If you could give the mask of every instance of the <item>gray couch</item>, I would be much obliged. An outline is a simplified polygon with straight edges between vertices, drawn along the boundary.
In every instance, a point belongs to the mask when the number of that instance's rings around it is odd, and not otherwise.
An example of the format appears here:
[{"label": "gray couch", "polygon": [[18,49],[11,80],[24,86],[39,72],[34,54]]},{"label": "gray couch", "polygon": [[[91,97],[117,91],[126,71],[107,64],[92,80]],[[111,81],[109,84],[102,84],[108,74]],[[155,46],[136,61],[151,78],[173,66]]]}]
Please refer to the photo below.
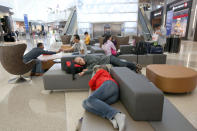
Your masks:
[{"label": "gray couch", "polygon": [[139,120],[143,121],[145,120],[150,121],[161,120],[162,118],[163,105],[163,101],[164,97],[162,92],[158,89],[155,86],[155,85],[150,82],[149,81],[145,76],[138,74],[132,71],[127,68],[114,67],[111,72],[112,75],[115,80],[119,83],[120,89],[120,100],[134,120]]},{"label": "gray couch", "polygon": [[101,53],[105,54],[104,50],[101,48],[97,46],[91,46],[90,49],[92,54],[97,53]]},{"label": "gray couch", "polygon": [[90,80],[91,74],[90,75],[86,75],[82,77],[79,77],[77,74],[75,80],[72,80],[72,75],[65,72],[63,69],[65,65],[64,63],[68,60],[71,60],[75,58],[77,56],[71,56],[69,57],[65,57],[61,58],[61,64],[56,64],[48,71],[44,74],[43,79],[44,86],[45,90],[60,90],[73,91],[77,90],[78,91],[84,90],[88,90],[89,86],[88,85],[88,81]]},{"label": "gray couch", "polygon": [[119,58],[124,59],[130,62],[135,62],[144,66],[151,64],[166,64],[167,55],[163,54],[151,54],[139,55],[133,54],[133,46],[127,45],[121,45],[120,47],[120,51],[121,55],[119,55]]},{"label": "gray couch", "polygon": [[[90,80],[91,76],[91,74],[86,75],[82,77],[79,77],[76,73],[76,79],[74,80],[72,80],[72,75],[65,72],[63,69],[65,69],[65,65],[66,61],[71,60],[78,56],[83,57],[85,57],[82,55],[73,55],[71,56],[62,57],[61,60],[61,64],[56,64],[46,72],[43,76],[43,81],[45,90],[58,90],[75,91],[87,90],[89,89],[88,82]],[[96,54],[91,54],[94,55],[104,55],[102,54],[98,53]]]},{"label": "gray couch", "polygon": [[[134,54],[132,54],[133,47],[129,45],[120,45],[120,49],[121,55],[117,56],[121,59],[124,59],[130,62],[134,62],[140,64],[144,66],[146,66],[150,64],[166,64],[167,55],[163,54],[152,54],[138,55],[138,56]],[[90,49],[92,54],[97,53],[101,53],[105,54],[104,50],[101,48],[97,46],[90,46],[89,49]]]},{"label": "gray couch", "polygon": [[[114,107],[118,109],[122,112],[126,114],[127,118],[126,119],[126,126],[125,131],[197,131],[172,104],[166,99],[164,97],[161,91],[156,88],[147,78],[142,75],[137,74],[124,67],[113,67],[111,73],[113,78],[119,83],[120,89],[120,101],[112,105]],[[86,111],[85,112],[83,118],[82,124],[81,131],[115,131],[109,121]],[[138,119],[140,121],[134,121]]]}]

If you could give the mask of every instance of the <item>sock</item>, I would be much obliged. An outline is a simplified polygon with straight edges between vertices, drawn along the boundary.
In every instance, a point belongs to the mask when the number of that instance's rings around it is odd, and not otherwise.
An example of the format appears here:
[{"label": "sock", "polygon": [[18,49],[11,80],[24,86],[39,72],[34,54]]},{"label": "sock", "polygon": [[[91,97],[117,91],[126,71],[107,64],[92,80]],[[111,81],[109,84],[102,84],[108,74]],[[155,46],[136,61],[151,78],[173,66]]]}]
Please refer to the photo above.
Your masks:
[{"label": "sock", "polygon": [[118,113],[114,116],[116,117],[114,117],[117,122],[119,129],[119,131],[124,131],[125,125],[125,123],[126,115],[122,113]]},{"label": "sock", "polygon": [[118,127],[117,122],[114,118],[112,119],[110,119],[110,121],[115,129],[119,128]]}]

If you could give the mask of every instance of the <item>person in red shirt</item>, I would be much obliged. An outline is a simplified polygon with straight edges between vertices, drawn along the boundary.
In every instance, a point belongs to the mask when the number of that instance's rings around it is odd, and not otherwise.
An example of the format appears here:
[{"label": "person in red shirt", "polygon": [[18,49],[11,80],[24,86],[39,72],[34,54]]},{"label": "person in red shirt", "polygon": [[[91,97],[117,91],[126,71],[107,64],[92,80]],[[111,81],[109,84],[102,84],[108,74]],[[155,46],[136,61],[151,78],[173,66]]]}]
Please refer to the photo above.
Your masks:
[{"label": "person in red shirt", "polygon": [[119,100],[119,88],[117,83],[111,76],[108,71],[103,68],[102,67],[102,66],[96,69],[96,73],[89,82],[90,89],[93,91],[94,91],[83,103],[83,107],[88,111],[95,114],[107,119],[111,122],[114,128],[119,128],[119,131],[123,131],[125,126],[125,121],[126,117],[125,114],[122,113],[109,105],[113,104]]}]

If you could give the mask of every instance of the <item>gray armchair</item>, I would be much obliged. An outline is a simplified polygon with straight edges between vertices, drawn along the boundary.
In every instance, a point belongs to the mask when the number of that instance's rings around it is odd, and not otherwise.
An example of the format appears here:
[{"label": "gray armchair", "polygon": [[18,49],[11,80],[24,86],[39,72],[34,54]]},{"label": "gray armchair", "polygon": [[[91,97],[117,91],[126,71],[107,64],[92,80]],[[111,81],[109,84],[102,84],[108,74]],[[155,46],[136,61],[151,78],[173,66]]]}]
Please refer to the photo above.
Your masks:
[{"label": "gray armchair", "polygon": [[8,44],[10,45],[1,44],[0,47],[0,61],[5,70],[11,74],[15,75],[19,75],[19,77],[9,80],[9,83],[16,83],[26,81],[27,79],[21,76],[23,75],[31,70],[32,70],[33,66],[35,65],[35,61],[31,61],[27,63],[24,63],[23,60],[23,55],[27,46],[25,45],[27,44],[18,44],[14,45]]}]

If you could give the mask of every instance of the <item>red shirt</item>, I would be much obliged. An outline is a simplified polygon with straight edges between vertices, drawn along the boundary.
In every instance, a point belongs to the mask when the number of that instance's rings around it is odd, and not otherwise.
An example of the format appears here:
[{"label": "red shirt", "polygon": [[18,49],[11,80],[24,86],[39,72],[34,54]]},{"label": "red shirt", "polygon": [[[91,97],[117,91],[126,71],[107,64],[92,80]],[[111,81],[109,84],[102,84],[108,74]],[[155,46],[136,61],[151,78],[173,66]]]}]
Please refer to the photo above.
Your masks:
[{"label": "red shirt", "polygon": [[117,83],[106,70],[102,69],[100,69],[100,70],[96,72],[96,73],[93,77],[89,82],[89,87],[90,85],[91,90],[95,90],[99,88],[105,81],[110,80],[114,82],[118,85]]}]

